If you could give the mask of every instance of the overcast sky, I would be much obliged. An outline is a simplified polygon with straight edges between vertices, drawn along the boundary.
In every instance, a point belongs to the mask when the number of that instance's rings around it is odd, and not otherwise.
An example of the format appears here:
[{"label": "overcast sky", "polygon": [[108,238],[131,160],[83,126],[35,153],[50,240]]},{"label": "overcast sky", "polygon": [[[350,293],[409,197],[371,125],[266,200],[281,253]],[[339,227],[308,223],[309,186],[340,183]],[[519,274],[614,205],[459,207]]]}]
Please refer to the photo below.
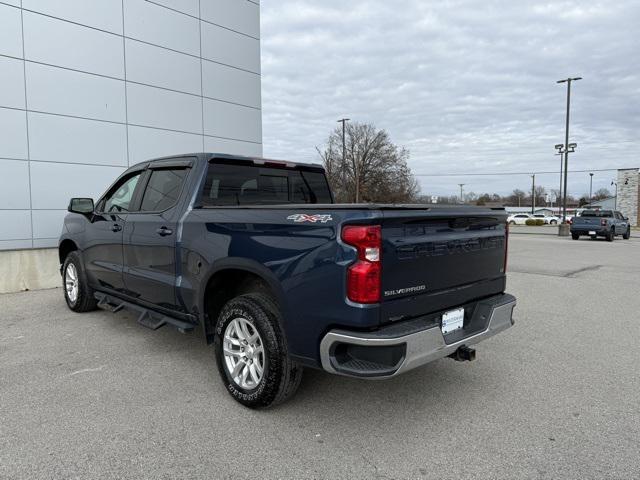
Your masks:
[{"label": "overcast sky", "polygon": [[[539,2],[522,0],[498,1],[354,0],[268,0],[262,2],[262,67],[264,156],[318,162],[315,147],[323,144],[338,118],[346,117],[388,130],[394,142],[410,149],[413,174],[461,173],[460,177],[418,177],[424,193],[447,195],[458,192],[457,183],[466,183],[465,191],[509,193],[513,188],[530,189],[531,177],[473,177],[467,173],[559,170],[559,157],[555,156],[553,146],[564,141],[566,85],[556,85],[556,80],[570,76],[585,77],[572,86],[571,140],[578,143],[578,152],[570,157],[570,169],[640,167],[640,0],[578,1]],[[578,195],[588,192],[588,173],[570,174],[569,193]],[[609,186],[616,173],[604,172],[594,176],[594,189]],[[540,176],[539,182],[551,189],[559,186],[559,174]]]}]

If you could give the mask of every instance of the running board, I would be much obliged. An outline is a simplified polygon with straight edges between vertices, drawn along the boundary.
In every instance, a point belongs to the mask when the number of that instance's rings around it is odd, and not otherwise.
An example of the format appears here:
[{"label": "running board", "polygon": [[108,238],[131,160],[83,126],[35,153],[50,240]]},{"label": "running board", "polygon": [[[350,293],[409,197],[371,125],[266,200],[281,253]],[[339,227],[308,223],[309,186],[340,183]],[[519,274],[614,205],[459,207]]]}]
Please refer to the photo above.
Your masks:
[{"label": "running board", "polygon": [[101,292],[95,292],[94,296],[98,301],[97,306],[102,309],[115,313],[124,309],[137,312],[138,314],[137,322],[143,326],[155,330],[167,325],[174,327],[181,333],[185,333],[193,331],[194,325],[190,323],[153,311],[141,306],[106,294]]}]

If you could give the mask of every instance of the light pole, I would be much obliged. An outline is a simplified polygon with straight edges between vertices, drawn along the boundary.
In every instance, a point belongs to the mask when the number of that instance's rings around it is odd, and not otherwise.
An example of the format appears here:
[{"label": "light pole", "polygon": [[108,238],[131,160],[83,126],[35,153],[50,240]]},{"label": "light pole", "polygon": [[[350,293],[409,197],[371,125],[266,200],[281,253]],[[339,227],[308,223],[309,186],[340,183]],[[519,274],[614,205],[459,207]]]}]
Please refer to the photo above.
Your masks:
[{"label": "light pole", "polygon": [[616,181],[612,181],[610,186],[614,186],[615,184],[615,189],[614,206],[614,210],[617,210],[617,204],[618,188],[618,184]]},{"label": "light pole", "polygon": [[[577,147],[577,143],[571,143],[566,146],[562,144],[558,144],[554,146],[558,151],[560,155],[563,155],[565,160],[564,165],[564,187],[561,191],[561,196],[563,196],[563,206],[562,213],[563,219],[562,223],[566,225],[566,211],[567,189],[567,171],[568,153],[574,153]],[[568,236],[568,233],[564,234]],[[561,185],[562,188],[562,182]]]},{"label": "light pole", "polygon": [[[346,163],[346,123],[351,119],[345,118],[338,120],[337,124],[338,123],[342,123],[342,135],[343,157],[343,163],[347,164]],[[354,161],[354,166],[355,188],[356,192],[355,193],[355,203],[359,203],[359,178],[356,165]]]},{"label": "light pole", "polygon": [[[561,215],[561,211],[560,207],[562,196],[563,187],[562,189],[563,180],[563,154],[559,152],[555,154],[559,156],[560,156],[560,185],[556,202],[558,210],[558,217],[562,216]],[[557,150],[558,146],[558,145],[554,146]]]},{"label": "light pole", "polygon": [[592,189],[593,179],[594,173],[589,173],[590,177],[590,186],[589,201],[590,205],[592,202]]},{"label": "light pole", "polygon": [[460,188],[460,202],[463,203],[464,203],[463,194],[463,187],[466,185],[461,183],[462,184],[458,184]]},{"label": "light pole", "polygon": [[531,214],[534,215],[535,213],[535,204],[536,200],[535,195],[535,174],[533,174],[532,177],[532,201]]},{"label": "light pole", "polygon": [[[569,138],[570,112],[571,82],[583,79],[580,77],[569,78],[557,81],[558,84],[567,83],[567,98],[566,121],[565,133],[564,154],[564,175],[563,210],[563,224],[566,224],[567,194],[568,154],[572,152],[570,149]],[[565,232],[566,228],[565,226],[565,230],[560,229],[558,233],[563,232],[563,235],[568,235],[568,231]]]}]

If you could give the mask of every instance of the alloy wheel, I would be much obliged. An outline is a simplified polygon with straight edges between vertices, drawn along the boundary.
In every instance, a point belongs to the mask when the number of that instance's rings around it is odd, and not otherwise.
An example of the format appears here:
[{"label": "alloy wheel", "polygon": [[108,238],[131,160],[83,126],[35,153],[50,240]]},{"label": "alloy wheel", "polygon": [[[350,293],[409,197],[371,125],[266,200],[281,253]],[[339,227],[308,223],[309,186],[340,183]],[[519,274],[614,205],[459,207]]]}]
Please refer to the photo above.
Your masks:
[{"label": "alloy wheel", "polygon": [[259,385],[264,373],[265,363],[265,357],[262,339],[255,326],[244,318],[240,317],[232,320],[226,327],[223,338],[223,351],[226,369],[235,384],[244,390],[252,390]]},{"label": "alloy wheel", "polygon": [[65,273],[65,287],[68,299],[72,304],[76,302],[78,297],[79,286],[78,275],[77,269],[73,263],[68,263]]}]

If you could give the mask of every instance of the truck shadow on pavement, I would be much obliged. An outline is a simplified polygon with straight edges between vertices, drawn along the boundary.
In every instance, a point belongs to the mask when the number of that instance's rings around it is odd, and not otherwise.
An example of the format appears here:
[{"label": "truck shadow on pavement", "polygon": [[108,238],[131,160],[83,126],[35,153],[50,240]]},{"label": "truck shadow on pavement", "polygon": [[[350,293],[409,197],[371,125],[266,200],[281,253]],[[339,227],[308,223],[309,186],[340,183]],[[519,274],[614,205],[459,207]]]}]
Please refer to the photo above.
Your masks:
[{"label": "truck shadow on pavement", "polygon": [[[372,418],[389,418],[425,422],[425,417],[446,406],[452,411],[469,410],[475,402],[485,403],[501,395],[501,390],[509,386],[500,380],[507,376],[498,363],[489,366],[494,372],[487,376],[487,364],[481,359],[474,362],[456,362],[450,359],[442,359],[392,379],[371,381],[332,375],[320,370],[306,368],[301,385],[296,395],[283,404],[257,414],[275,418],[305,418],[310,411],[332,424],[344,421],[352,425],[366,425]],[[138,367],[151,366],[148,374],[163,377],[154,379],[154,383],[166,383],[167,389],[171,389],[173,375],[181,375],[181,395],[190,402],[199,403],[215,415],[216,406],[224,406],[224,410],[238,410],[238,414],[245,410],[228,395],[219,376],[212,346],[206,345],[202,331],[198,328],[191,334],[183,335],[171,328],[164,328],[154,331],[144,328],[137,323],[134,315],[124,312],[114,314],[100,311],[93,314],[99,319],[99,329],[112,340],[125,335],[136,345],[129,362],[135,362]],[[172,370],[168,373],[157,367],[159,362]],[[438,413],[440,421],[447,417],[447,412]],[[135,372],[127,372],[126,365],[122,375],[130,375]],[[314,421],[305,420],[305,425],[315,425]],[[122,365],[112,366],[121,369]]]}]

